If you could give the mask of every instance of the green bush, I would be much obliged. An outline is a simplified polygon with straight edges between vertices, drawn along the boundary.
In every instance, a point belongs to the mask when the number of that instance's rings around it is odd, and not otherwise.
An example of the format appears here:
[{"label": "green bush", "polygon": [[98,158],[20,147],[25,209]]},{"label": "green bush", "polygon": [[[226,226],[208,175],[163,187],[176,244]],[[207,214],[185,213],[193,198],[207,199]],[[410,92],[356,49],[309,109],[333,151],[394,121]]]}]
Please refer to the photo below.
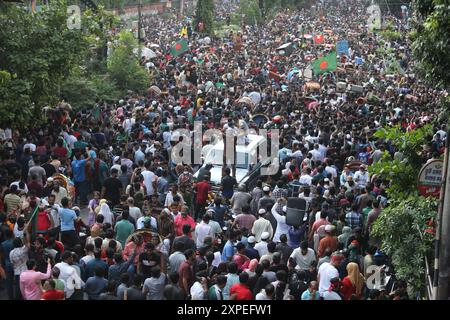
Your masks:
[{"label": "green bush", "polygon": [[381,247],[383,251],[391,257],[395,270],[397,279],[406,281],[413,294],[420,293],[423,297],[425,286],[425,264],[424,259],[433,251],[433,243],[434,237],[433,233],[427,232],[430,230],[428,224],[430,220],[435,219],[439,202],[433,198],[425,198],[420,196],[416,193],[405,199],[394,200],[389,207],[385,208],[373,225],[372,234],[381,240]]},{"label": "green bush", "polygon": [[382,30],[384,31],[380,31],[380,35],[384,38],[389,41],[396,41],[401,39],[402,37],[401,33],[397,31],[389,30]]},{"label": "green bush", "polygon": [[138,44],[132,33],[128,31],[121,31],[119,35],[119,39],[116,45],[113,46],[112,52],[108,60],[108,70],[111,77],[116,83],[119,89],[123,91],[131,90],[135,92],[142,93],[149,87],[150,81],[148,73],[144,67],[139,65],[139,61],[137,55],[133,53],[133,50],[138,47]]}]

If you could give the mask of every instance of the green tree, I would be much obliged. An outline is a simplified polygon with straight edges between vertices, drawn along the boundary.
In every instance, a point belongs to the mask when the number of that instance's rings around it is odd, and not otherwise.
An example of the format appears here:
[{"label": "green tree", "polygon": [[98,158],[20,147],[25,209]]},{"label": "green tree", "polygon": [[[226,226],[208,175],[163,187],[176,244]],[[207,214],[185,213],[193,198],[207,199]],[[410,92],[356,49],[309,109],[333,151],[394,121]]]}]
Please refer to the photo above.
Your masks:
[{"label": "green tree", "polygon": [[[244,22],[249,25],[253,25],[257,24],[261,22],[263,18],[262,18],[259,6],[259,0],[241,0],[239,4],[240,5],[239,9],[241,13],[241,14],[245,15]],[[265,11],[267,14],[268,9],[269,8],[265,7]]]},{"label": "green tree", "polygon": [[42,120],[42,108],[46,106],[53,106],[60,100],[63,84],[70,75],[75,67],[85,66],[87,61],[96,58],[94,51],[105,41],[102,24],[107,25],[114,20],[100,11],[94,16],[90,10],[83,10],[81,20],[81,29],[68,28],[67,0],[54,0],[48,7],[44,6],[41,11],[31,14],[26,8],[6,3],[2,7],[0,14],[0,73],[10,76],[5,77],[0,88],[0,125],[8,124],[14,127],[28,127],[38,123]]},{"label": "green tree", "polygon": [[450,61],[447,56],[450,51],[450,7],[447,0],[414,0],[413,5],[415,10],[416,16],[414,20],[414,31],[411,33],[413,53],[417,61],[417,65],[419,73],[425,80],[432,84],[446,88],[450,85]]},{"label": "green tree", "polygon": [[148,73],[144,67],[139,64],[138,57],[134,50],[138,48],[138,44],[132,33],[124,30],[119,33],[119,38],[116,44],[113,46],[111,54],[108,61],[108,69],[109,73],[120,89],[124,91],[129,90],[141,93],[149,87],[149,83],[150,81]]},{"label": "green tree", "polygon": [[203,22],[204,26],[204,33],[207,34],[212,35],[214,32],[215,10],[214,12],[214,0],[198,0],[196,8],[196,19],[195,17],[196,29],[198,25],[198,23]]},{"label": "green tree", "polygon": [[6,4],[5,10],[0,13],[0,69],[8,72],[13,77],[0,88],[0,120],[1,124],[7,123],[13,126],[22,126],[34,123],[40,119],[42,107],[55,104],[58,100],[58,95],[61,83],[70,72],[71,67],[81,60],[88,45],[81,30],[74,29],[70,30],[67,26],[67,4],[63,0],[53,2],[48,8],[44,7],[42,11],[31,15],[24,7],[19,7],[14,4]]},{"label": "green tree", "polygon": [[373,225],[372,234],[381,241],[381,249],[391,257],[395,270],[397,279],[407,282],[413,294],[419,293],[423,297],[425,285],[425,266],[424,259],[432,255],[433,247],[434,233],[429,225],[431,221],[435,219],[437,211],[438,203],[437,199],[420,197],[416,192],[408,197],[403,199],[394,199],[387,208],[384,209]]},{"label": "green tree", "polygon": [[390,127],[384,127],[378,130],[374,135],[377,138],[391,143],[398,152],[398,157],[394,158],[386,151],[381,160],[373,164],[369,168],[369,173],[376,174],[379,178],[390,180],[390,187],[388,190],[390,196],[399,198],[401,197],[405,198],[416,190],[416,185],[417,175],[423,164],[422,158],[423,146],[427,144],[427,140],[432,133],[432,128],[430,124],[425,126],[408,132],[403,132],[400,126]]}]

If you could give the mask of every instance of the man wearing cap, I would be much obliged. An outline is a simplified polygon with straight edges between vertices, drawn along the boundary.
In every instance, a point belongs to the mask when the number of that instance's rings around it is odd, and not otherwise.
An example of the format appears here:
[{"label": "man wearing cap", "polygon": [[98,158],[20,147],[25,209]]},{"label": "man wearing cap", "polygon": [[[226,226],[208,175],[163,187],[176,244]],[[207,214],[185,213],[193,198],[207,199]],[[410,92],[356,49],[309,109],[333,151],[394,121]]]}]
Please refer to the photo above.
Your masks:
[{"label": "man wearing cap", "polygon": [[326,225],[325,228],[326,236],[322,239],[320,241],[318,251],[318,258],[321,258],[325,256],[325,253],[328,248],[331,252],[335,252],[338,248],[338,240],[336,236],[335,235],[335,226],[331,225]]},{"label": "man wearing cap", "polygon": [[261,235],[261,240],[255,245],[255,249],[257,250],[260,257],[261,257],[269,253],[268,247],[268,243],[270,238],[270,234],[267,232],[263,232]]},{"label": "man wearing cap", "polygon": [[319,293],[322,298],[324,294],[330,288],[331,284],[331,280],[334,278],[339,278],[339,273],[337,269],[343,259],[343,255],[339,253],[333,253],[331,257],[331,262],[326,262],[321,265],[318,271]]},{"label": "man wearing cap", "polygon": [[256,240],[254,236],[250,236],[247,240],[247,246],[244,252],[247,257],[251,260],[255,259],[259,260],[260,258],[259,253],[255,248]]},{"label": "man wearing cap", "polygon": [[270,187],[268,186],[264,186],[263,189],[263,193],[264,193],[263,197],[259,200],[257,208],[258,212],[261,209],[267,210],[268,208],[272,208],[275,203],[275,200],[270,195]]},{"label": "man wearing cap", "polygon": [[267,232],[269,236],[267,237],[270,238],[273,236],[273,229],[271,224],[269,220],[265,219],[264,216],[266,214],[266,210],[264,209],[259,209],[258,213],[259,217],[258,220],[255,221],[251,230],[252,234],[254,235],[257,242],[261,241],[262,233]]}]

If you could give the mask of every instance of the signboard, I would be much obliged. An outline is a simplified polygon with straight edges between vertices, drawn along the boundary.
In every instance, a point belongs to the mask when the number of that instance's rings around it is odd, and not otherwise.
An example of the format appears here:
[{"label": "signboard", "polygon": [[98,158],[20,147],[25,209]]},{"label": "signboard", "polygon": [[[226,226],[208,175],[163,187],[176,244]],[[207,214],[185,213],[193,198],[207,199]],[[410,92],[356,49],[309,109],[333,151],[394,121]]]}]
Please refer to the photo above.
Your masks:
[{"label": "signboard", "polygon": [[424,165],[420,171],[418,179],[418,188],[421,195],[426,197],[429,196],[435,197],[439,197],[440,194],[441,184],[443,173],[443,160],[434,160]]}]

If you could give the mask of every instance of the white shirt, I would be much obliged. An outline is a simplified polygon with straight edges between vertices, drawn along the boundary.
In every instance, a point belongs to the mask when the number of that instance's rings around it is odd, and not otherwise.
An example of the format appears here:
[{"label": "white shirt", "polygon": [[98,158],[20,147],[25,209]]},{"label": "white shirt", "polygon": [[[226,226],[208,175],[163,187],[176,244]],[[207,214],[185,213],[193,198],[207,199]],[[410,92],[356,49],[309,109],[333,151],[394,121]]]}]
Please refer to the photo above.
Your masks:
[{"label": "white shirt", "polygon": [[24,231],[26,230],[22,229],[24,230],[18,230],[18,225],[16,222],[13,229],[14,236],[17,238],[21,238],[22,239],[24,235]]},{"label": "white shirt", "polygon": [[360,187],[364,187],[369,180],[369,174],[367,171],[363,172],[359,170],[357,171],[356,171],[354,176],[354,180]]},{"label": "white shirt", "polygon": [[135,119],[133,118],[129,119],[126,119],[123,123],[124,130],[129,133],[130,132],[131,132],[132,127],[135,123]]},{"label": "white shirt", "polygon": [[323,161],[323,159],[321,153],[316,149],[311,150],[310,152],[312,155],[312,160],[315,161]]},{"label": "white shirt", "polygon": [[141,216],[142,218],[142,215],[141,210],[137,207],[129,207],[129,214],[136,222]]},{"label": "white shirt", "polygon": [[18,190],[21,190],[25,192],[25,193],[29,193],[27,192],[29,191],[26,183],[25,182],[24,187],[22,190],[19,186],[19,182],[21,181],[16,181],[10,184],[10,188],[14,185],[16,185]]},{"label": "white shirt", "polygon": [[258,243],[257,243],[254,248],[258,251],[260,257],[261,257],[269,253],[267,246],[268,243],[266,241],[262,241]]},{"label": "white shirt", "polygon": [[[173,199],[174,195],[173,197],[172,192],[169,192],[166,197],[165,203],[164,206],[166,207],[170,207],[170,205],[174,202]],[[181,201],[181,202],[184,206],[185,202],[183,196],[179,193],[176,194],[180,197]]]},{"label": "white shirt", "polygon": [[196,246],[198,247],[198,248],[203,246],[205,237],[209,236],[213,236],[212,233],[212,229],[210,225],[205,223],[206,222],[202,221],[196,226],[195,231]]},{"label": "white shirt", "polygon": [[316,261],[315,251],[309,247],[306,255],[302,255],[301,248],[297,248],[295,249],[294,249],[290,257],[291,258],[293,258],[296,263],[296,270],[309,270],[310,267],[312,262]]},{"label": "white shirt", "polygon": [[332,265],[328,262],[324,262],[319,268],[318,273],[319,278],[320,276],[319,287],[319,292],[322,297],[325,292],[329,289],[331,284],[330,280],[334,278],[339,276],[338,270]]},{"label": "white shirt", "polygon": [[323,296],[324,300],[342,300],[342,299],[336,292],[332,291],[330,292],[331,291],[328,291],[324,292]]},{"label": "white shirt", "polygon": [[162,136],[163,138],[163,147],[167,149],[168,148],[171,146],[171,139],[172,135],[170,131],[165,131]]},{"label": "white shirt", "polygon": [[327,148],[323,145],[319,145],[319,147],[318,151],[320,152],[322,159],[326,157],[327,152]]},{"label": "white shirt", "polygon": [[312,183],[312,179],[313,179],[310,175],[306,174],[304,175],[302,175],[299,180],[300,184],[305,185],[305,184],[310,186]]},{"label": "white shirt", "polygon": [[262,241],[261,240],[261,236],[263,232],[269,232],[270,238],[273,236],[273,229],[271,223],[266,219],[262,217],[261,217],[255,221],[252,228],[251,233],[255,236],[256,242]]},{"label": "white shirt", "polygon": [[102,214],[104,218],[104,223],[108,223],[112,225],[113,225],[113,220],[114,216],[108,205],[105,202],[100,208],[99,214]]},{"label": "white shirt", "polygon": [[192,300],[205,300],[205,293],[202,284],[198,281],[196,281],[192,286],[190,290],[190,295],[191,293]]},{"label": "white shirt", "polygon": [[74,292],[75,289],[81,289],[84,285],[84,283],[79,276],[75,268],[71,266],[65,262],[60,262],[62,263],[58,263],[54,266],[56,267],[60,270],[60,274],[59,279],[63,280],[65,283],[65,290],[66,298],[70,298]]},{"label": "white shirt", "polygon": [[147,192],[148,195],[152,195],[154,194],[153,181],[157,181],[157,177],[152,171],[146,170],[141,173],[144,179],[144,185],[146,186]]},{"label": "white shirt", "polygon": [[256,295],[255,300],[271,300],[266,294],[265,289],[262,289],[261,292]]},{"label": "white shirt", "polygon": [[36,150],[36,145],[32,143],[28,143],[24,145],[23,149],[25,152],[25,149],[30,149],[31,152],[35,152]]},{"label": "white shirt", "polygon": [[337,170],[334,168],[330,166],[327,166],[325,169],[325,170],[327,173],[332,175],[333,179],[336,179],[337,177]]},{"label": "white shirt", "polygon": [[272,214],[276,220],[277,222],[277,226],[275,234],[273,238],[274,243],[275,242],[280,242],[280,237],[283,233],[284,234],[289,237],[289,227],[286,223],[286,216],[280,215],[277,211],[279,204],[277,203],[276,202],[272,208]]}]

